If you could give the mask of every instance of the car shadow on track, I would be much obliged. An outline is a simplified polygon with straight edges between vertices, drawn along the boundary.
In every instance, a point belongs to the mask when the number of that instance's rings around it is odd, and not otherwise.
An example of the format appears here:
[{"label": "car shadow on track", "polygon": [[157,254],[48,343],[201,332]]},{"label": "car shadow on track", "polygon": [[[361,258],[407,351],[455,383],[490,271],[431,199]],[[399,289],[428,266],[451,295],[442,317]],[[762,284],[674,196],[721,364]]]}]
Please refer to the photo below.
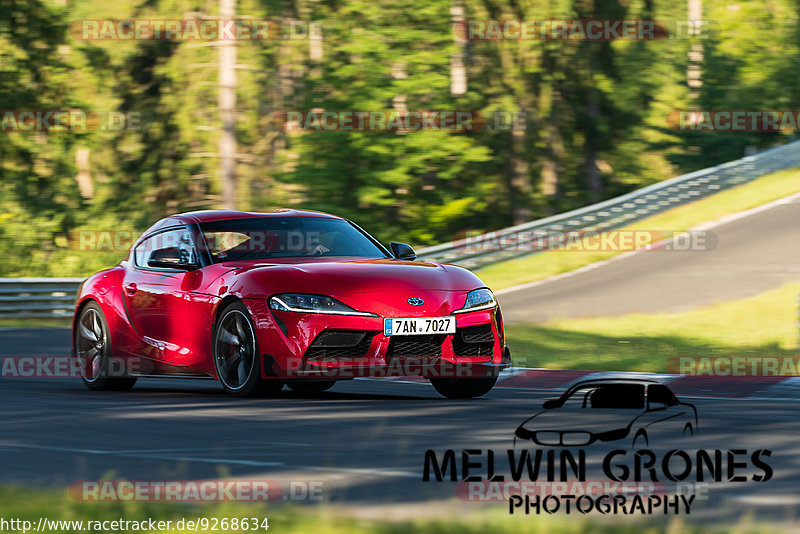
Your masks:
[{"label": "car shadow on track", "polygon": [[[138,384],[131,390],[126,392],[108,391],[87,391],[81,383],[71,384],[62,383],[54,388],[52,382],[46,387],[49,393],[67,394],[74,395],[79,394],[85,396],[87,400],[95,398],[132,399],[139,397],[143,399],[152,400],[154,396],[161,395],[173,398],[177,396],[195,396],[199,398],[228,399],[232,402],[259,401],[298,400],[304,399],[313,400],[328,400],[333,401],[350,400],[367,401],[365,400],[448,401],[448,399],[440,396],[431,389],[430,395],[419,395],[380,393],[376,392],[338,391],[328,391],[316,393],[300,393],[285,389],[277,394],[269,396],[245,398],[235,397],[229,395],[215,383],[211,382],[207,385],[189,384]],[[31,388],[25,387],[28,391],[41,390],[41,387]],[[43,386],[42,382],[38,383]]]}]

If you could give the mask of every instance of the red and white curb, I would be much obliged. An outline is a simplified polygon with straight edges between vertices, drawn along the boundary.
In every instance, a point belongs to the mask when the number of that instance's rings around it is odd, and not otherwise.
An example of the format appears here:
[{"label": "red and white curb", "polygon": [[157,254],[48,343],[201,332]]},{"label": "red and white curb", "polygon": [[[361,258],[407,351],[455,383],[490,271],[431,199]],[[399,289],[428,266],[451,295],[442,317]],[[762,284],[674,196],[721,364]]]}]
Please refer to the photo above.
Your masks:
[{"label": "red and white curb", "polygon": [[[587,380],[619,378],[652,380],[669,385],[670,389],[679,397],[737,399],[783,399],[800,400],[800,377],[792,376],[730,376],[684,375],[653,373],[574,370],[559,370],[540,368],[511,367],[501,372],[495,389],[550,390],[562,392],[574,383]],[[427,379],[419,377],[387,377],[388,380],[413,383],[428,383]]]},{"label": "red and white curb", "polygon": [[770,399],[781,398],[800,399],[800,377],[786,376],[729,376],[683,375],[651,373],[610,372],[571,370],[564,371],[536,368],[509,368],[502,373],[496,387],[505,388],[534,389],[553,389],[564,390],[577,381],[618,378],[654,380],[668,385],[673,392],[680,397],[706,397],[740,399],[745,398],[759,398]]}]

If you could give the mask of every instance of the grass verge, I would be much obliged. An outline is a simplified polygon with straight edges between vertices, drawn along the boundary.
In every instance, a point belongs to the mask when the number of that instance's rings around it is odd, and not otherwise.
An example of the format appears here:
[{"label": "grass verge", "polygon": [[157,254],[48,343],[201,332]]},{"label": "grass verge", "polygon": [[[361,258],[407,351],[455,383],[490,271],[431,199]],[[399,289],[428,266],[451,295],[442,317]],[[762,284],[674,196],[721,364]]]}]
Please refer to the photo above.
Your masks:
[{"label": "grass verge", "polygon": [[[622,521],[607,517],[577,519],[565,516],[508,515],[504,507],[476,510],[476,514],[445,519],[413,518],[398,522],[357,520],[341,514],[331,508],[293,507],[265,504],[223,503],[196,505],[164,503],[120,502],[83,503],[70,500],[65,491],[35,490],[24,488],[2,487],[0,491],[0,516],[7,521],[12,518],[30,522],[35,530],[40,517],[53,521],[144,521],[148,519],[171,521],[174,526],[180,519],[193,520],[200,518],[268,518],[269,531],[284,534],[343,534],[484,534],[488,532],[547,534],[608,534],[615,533],[624,534],[699,533],[728,532],[730,528],[687,525],[682,518]],[[734,529],[742,533],[775,531],[745,518]],[[71,528],[49,528],[47,533],[77,532],[73,524]],[[189,530],[173,528],[162,532],[210,532],[210,529]],[[131,532],[110,528],[108,524],[102,532]],[[232,532],[237,531],[229,528],[216,532]],[[145,529],[138,532],[157,532]]]},{"label": "grass verge", "polygon": [[[645,230],[667,232],[680,232],[688,230],[702,223],[715,220],[727,215],[753,208],[790,195],[800,191],[800,169],[793,169],[779,172],[761,177],[751,182],[646,219],[625,227],[621,230]],[[549,251],[530,256],[503,262],[478,270],[477,273],[491,289],[497,290],[546,278],[564,272],[570,271],[592,263],[608,259],[620,253],[612,251]]]},{"label": "grass verge", "polygon": [[514,365],[563,369],[665,372],[668,358],[682,356],[782,356],[798,354],[798,298],[800,283],[792,283],[750,298],[720,303],[677,314],[633,314],[617,317],[556,320],[536,325],[506,324],[507,342],[512,351]]},{"label": "grass verge", "polygon": [[0,318],[0,328],[32,328],[53,327],[70,328],[72,319],[70,316],[65,318],[43,318],[39,319],[31,318]]}]

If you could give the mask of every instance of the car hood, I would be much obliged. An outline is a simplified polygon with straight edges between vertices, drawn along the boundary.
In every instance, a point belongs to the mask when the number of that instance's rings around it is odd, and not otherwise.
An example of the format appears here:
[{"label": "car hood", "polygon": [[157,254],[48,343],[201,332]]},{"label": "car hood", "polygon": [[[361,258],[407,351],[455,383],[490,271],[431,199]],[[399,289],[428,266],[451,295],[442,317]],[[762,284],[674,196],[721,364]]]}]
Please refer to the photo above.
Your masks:
[{"label": "car hood", "polygon": [[[332,296],[359,310],[375,312],[385,316],[415,316],[419,314],[448,314],[464,304],[464,293],[486,285],[476,275],[461,267],[430,262],[416,262],[386,259],[382,260],[341,260],[297,259],[293,261],[260,262],[249,264],[226,264],[231,270],[225,275],[231,291],[254,298],[264,298],[279,293],[306,293]],[[412,297],[422,298],[425,302],[422,306],[412,307],[406,301]]]},{"label": "car hood", "polygon": [[573,410],[556,408],[541,412],[527,420],[519,428],[529,431],[582,431],[596,433],[606,432],[628,427],[636,418],[642,414],[644,410],[626,409],[577,409]]}]

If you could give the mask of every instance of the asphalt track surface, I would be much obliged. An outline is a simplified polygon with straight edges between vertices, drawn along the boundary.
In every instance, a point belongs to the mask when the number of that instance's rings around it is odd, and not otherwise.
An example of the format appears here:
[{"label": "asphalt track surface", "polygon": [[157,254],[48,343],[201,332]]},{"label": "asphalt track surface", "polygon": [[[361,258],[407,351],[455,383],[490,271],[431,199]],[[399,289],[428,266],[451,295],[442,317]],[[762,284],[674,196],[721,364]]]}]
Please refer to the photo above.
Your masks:
[{"label": "asphalt track surface", "polygon": [[[269,479],[282,485],[322,484],[324,505],[335,504],[365,515],[460,514],[506,504],[470,502],[457,498],[455,483],[421,482],[425,450],[493,449],[501,453],[512,446],[513,432],[520,423],[540,410],[542,401],[560,393],[553,390],[497,388],[484,398],[468,401],[442,399],[429,384],[381,380],[358,380],[338,383],[331,391],[315,395],[301,395],[285,390],[273,399],[237,399],[226,396],[215,382],[204,380],[143,379],[129,392],[90,392],[76,379],[19,379],[0,377],[0,449],[2,456],[0,483],[62,488],[77,481],[107,478],[138,480],[196,480],[214,478]],[[720,242],[713,251],[638,253],[581,273],[500,296],[507,321],[539,321],[556,316],[580,316],[681,310],[712,302],[746,297],[798,278],[800,267],[799,227],[800,201],[794,201],[712,228]],[[796,424],[800,401],[789,399],[681,398],[697,406],[701,431],[692,438],[672,437],[650,447],[661,453],[670,448],[693,450],[769,449],[773,478],[767,482],[720,482],[701,487],[690,517],[717,524],[748,516],[797,529],[800,512],[800,425]],[[69,330],[53,328],[0,329],[0,356],[68,356]],[[587,448],[588,479],[604,479],[598,465],[608,448]],[[300,506],[320,504],[301,500]]]},{"label": "asphalt track surface", "polygon": [[[541,401],[558,395],[558,391],[497,388],[484,398],[458,402],[442,398],[427,384],[380,380],[358,380],[338,383],[330,392],[303,396],[286,390],[273,399],[237,399],[226,396],[214,381],[204,380],[142,379],[131,392],[90,392],[77,379],[1,378],[0,449],[3,458],[0,483],[42,487],[65,487],[77,481],[105,478],[136,480],[195,480],[215,478],[267,479],[278,482],[282,488],[322,485],[323,505],[336,504],[361,514],[450,514],[480,511],[482,507],[507,505],[465,501],[456,497],[454,482],[421,482],[425,450],[496,449],[501,455],[512,446],[515,427],[541,409]],[[722,483],[702,487],[709,497],[695,502],[690,517],[709,522],[735,521],[745,514],[785,524],[800,514],[800,438],[797,414],[800,404],[797,400],[682,399],[694,403],[700,415],[700,432],[692,438],[670,438],[650,447],[659,452],[669,448],[698,449],[770,449],[774,478],[768,482]],[[61,329],[0,330],[0,355],[68,355],[68,331]],[[608,449],[587,448],[588,480],[603,479],[599,462]],[[302,500],[300,506],[319,504]]]},{"label": "asphalt track surface", "polygon": [[[498,297],[506,322],[535,323],[557,318],[602,316],[636,313],[678,312],[718,302],[745,298],[800,279],[800,199],[795,198],[709,229],[719,241],[712,250],[639,252],[613,260],[600,266],[534,285],[500,291]],[[670,229],[652,228],[662,232]]]}]

